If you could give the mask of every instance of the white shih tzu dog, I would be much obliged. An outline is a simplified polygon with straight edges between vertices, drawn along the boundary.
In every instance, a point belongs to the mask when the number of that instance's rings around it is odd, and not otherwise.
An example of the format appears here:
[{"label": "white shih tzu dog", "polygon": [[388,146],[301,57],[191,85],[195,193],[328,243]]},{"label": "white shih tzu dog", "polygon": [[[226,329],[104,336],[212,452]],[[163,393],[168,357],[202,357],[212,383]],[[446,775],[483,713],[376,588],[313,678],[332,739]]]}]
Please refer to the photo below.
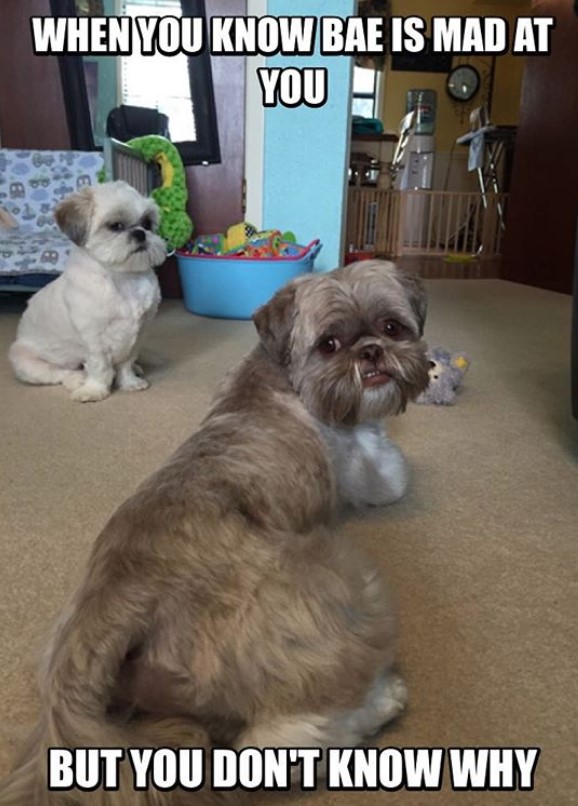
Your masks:
[{"label": "white shih tzu dog", "polygon": [[[382,459],[391,450],[375,424],[384,416],[396,414],[427,387],[429,366],[422,337],[427,302],[421,284],[384,261],[369,261],[322,275],[308,275],[289,284],[254,314],[260,343],[223,385],[199,430],[115,512],[97,540],[82,584],[60,620],[43,670],[43,715],[13,774],[0,788],[0,806],[74,806],[85,802],[101,806],[174,806],[216,803],[229,792],[135,791],[128,763],[121,764],[119,791],[48,791],[47,748],[208,747],[214,743],[235,748],[355,747],[403,710],[406,686],[394,672],[394,617],[377,568],[334,526],[337,505],[343,501],[381,504],[400,494],[404,482],[397,479],[396,458]],[[343,469],[352,460],[355,474]]]},{"label": "white shih tzu dog", "polygon": [[159,218],[158,208],[153,200],[144,197],[125,182],[117,181],[84,188],[67,198],[57,207],[55,215],[59,227],[76,245],[61,276],[33,296],[19,324],[16,341],[10,346],[9,357],[16,377],[24,383],[43,385],[64,384],[72,393],[72,399],[82,402],[103,400],[110,394],[113,382],[123,391],[136,391],[148,388],[148,382],[136,374],[135,367],[139,341],[144,325],[153,318],[160,300],[159,285],[153,269],[164,261],[166,254],[164,241],[155,233]]}]

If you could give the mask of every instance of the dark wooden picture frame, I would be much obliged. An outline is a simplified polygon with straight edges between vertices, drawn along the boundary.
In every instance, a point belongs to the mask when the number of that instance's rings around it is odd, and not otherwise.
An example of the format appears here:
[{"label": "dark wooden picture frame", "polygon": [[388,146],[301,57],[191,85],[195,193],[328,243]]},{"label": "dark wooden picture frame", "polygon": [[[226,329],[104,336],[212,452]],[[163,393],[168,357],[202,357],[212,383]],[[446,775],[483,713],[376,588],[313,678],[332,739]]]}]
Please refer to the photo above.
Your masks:
[{"label": "dark wooden picture frame", "polygon": [[447,73],[451,70],[453,59],[453,53],[434,53],[432,50],[432,41],[430,37],[426,37],[427,45],[425,51],[421,53],[413,53],[405,52],[397,54],[392,54],[391,65],[391,70],[401,71],[441,73]]}]

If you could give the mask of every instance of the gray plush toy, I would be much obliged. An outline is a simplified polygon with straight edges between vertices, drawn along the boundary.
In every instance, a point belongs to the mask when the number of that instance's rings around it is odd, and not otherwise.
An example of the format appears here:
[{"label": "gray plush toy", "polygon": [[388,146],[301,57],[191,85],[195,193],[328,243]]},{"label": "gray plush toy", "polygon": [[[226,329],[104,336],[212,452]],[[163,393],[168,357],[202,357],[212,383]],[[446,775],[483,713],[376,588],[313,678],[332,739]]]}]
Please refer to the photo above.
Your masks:
[{"label": "gray plush toy", "polygon": [[452,353],[440,348],[435,348],[428,351],[427,355],[430,361],[430,380],[428,388],[416,399],[416,403],[423,404],[453,405],[455,401],[457,390],[470,365],[470,359],[461,352]]}]

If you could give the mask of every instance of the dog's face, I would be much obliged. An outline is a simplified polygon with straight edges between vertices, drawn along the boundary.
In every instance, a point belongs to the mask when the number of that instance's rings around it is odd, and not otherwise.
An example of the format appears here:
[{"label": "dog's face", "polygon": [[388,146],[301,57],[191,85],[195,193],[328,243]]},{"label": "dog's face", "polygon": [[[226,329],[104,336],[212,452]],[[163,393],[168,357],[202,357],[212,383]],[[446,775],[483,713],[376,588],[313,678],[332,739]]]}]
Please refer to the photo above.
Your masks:
[{"label": "dog's face", "polygon": [[287,372],[295,390],[308,410],[323,422],[333,425],[353,425],[400,412],[427,387],[429,366],[422,337],[426,311],[426,296],[420,281],[401,272],[392,263],[377,260],[359,262],[327,274],[307,275],[291,283],[276,294],[273,299],[255,313],[254,320],[263,345]]},{"label": "dog's face", "polygon": [[102,265],[114,270],[132,272],[145,271],[161,264],[167,255],[164,242],[156,233],[159,220],[159,211],[153,200],[142,196],[125,182],[117,181],[83,188],[78,192],[68,197],[56,208],[55,215],[58,226],[68,237]]}]

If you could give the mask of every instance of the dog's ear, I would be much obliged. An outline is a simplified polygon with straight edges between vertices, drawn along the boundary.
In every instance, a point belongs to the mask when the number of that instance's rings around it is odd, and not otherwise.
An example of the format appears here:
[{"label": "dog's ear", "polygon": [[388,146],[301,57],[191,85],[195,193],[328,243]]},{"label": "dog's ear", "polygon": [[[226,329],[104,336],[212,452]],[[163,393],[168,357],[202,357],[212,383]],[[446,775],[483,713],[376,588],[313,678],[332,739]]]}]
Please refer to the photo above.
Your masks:
[{"label": "dog's ear", "polygon": [[418,323],[420,338],[423,334],[427,312],[427,295],[422,280],[417,276],[408,274],[403,271],[398,269],[398,278],[402,285],[407,295],[409,302],[416,317]]},{"label": "dog's ear", "polygon": [[146,212],[150,217],[153,226],[152,227],[153,231],[157,233],[160,222],[160,213],[159,206],[154,202],[148,206]]},{"label": "dog's ear", "polygon": [[253,315],[253,320],[261,341],[268,353],[282,364],[287,364],[289,356],[291,335],[295,314],[295,296],[296,290],[294,284],[289,284],[276,293],[269,302],[257,309]]},{"label": "dog's ear", "polygon": [[77,193],[73,194],[62,201],[56,208],[55,217],[57,224],[64,234],[78,246],[83,246],[86,242],[88,236],[94,205],[93,195],[90,187],[85,187]]}]

